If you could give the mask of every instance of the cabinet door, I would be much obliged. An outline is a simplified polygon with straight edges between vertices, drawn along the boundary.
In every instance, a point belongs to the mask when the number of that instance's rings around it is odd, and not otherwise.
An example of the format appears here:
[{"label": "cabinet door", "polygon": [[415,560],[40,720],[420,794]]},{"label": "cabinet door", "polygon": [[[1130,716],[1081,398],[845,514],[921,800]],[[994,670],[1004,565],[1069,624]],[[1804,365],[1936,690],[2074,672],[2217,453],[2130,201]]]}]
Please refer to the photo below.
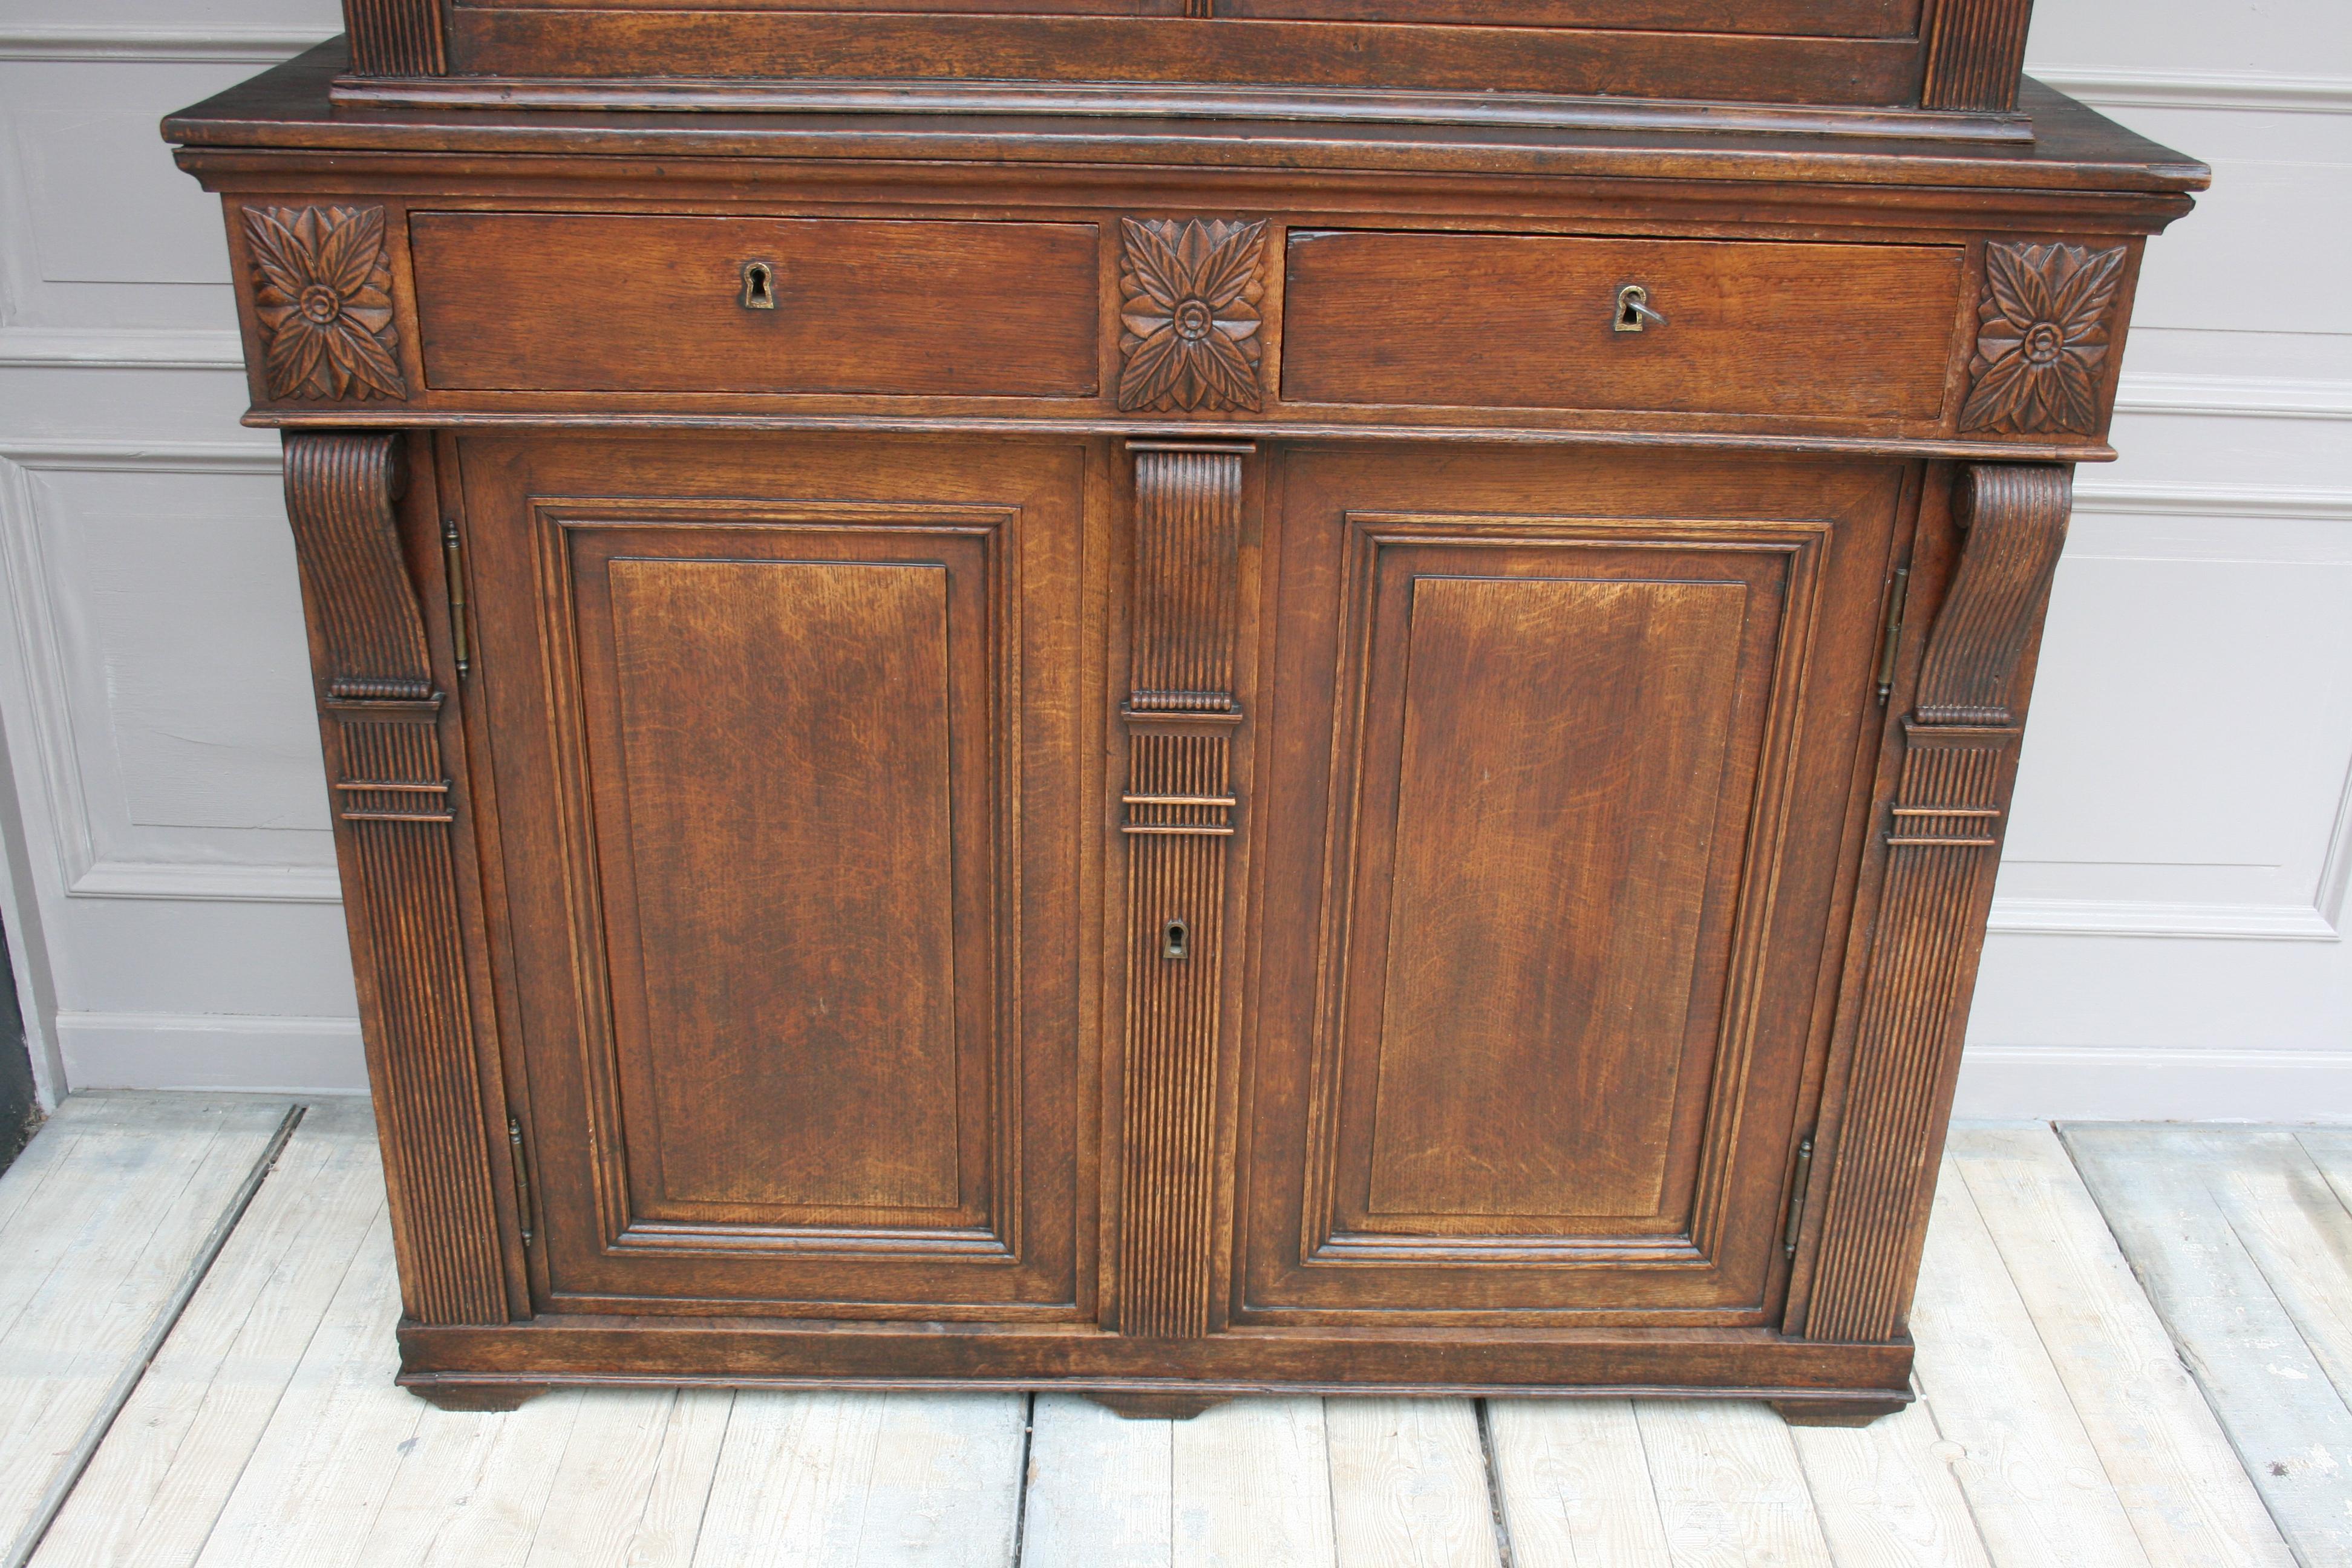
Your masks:
[{"label": "cabinet door", "polygon": [[1699,456],[1311,451],[1293,454],[1278,479],[1280,547],[1268,692],[1259,704],[1260,961],[1251,1029],[1244,1253],[1233,1321],[1760,1323],[1780,1284],[1780,1223],[1808,1068],[1825,1046],[1839,919],[1879,724],[1873,658],[1905,476],[1895,467]]},{"label": "cabinet door", "polygon": [[507,915],[503,946],[527,1078],[544,1310],[761,1310],[807,1317],[1078,1316],[1078,977],[1084,695],[1097,679],[1081,653],[1083,447],[799,439],[467,438],[460,447]]}]

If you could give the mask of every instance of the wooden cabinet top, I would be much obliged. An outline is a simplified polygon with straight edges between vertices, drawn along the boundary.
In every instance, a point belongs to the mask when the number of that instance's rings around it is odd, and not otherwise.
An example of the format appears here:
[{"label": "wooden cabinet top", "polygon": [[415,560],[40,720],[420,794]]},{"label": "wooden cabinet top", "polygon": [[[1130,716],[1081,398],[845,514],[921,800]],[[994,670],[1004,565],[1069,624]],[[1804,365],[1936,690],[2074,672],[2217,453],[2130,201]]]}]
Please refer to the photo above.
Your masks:
[{"label": "wooden cabinet top", "polygon": [[[217,189],[255,166],[237,153],[267,150],[276,169],[299,167],[305,153],[348,171],[354,154],[530,154],[552,175],[549,154],[596,158],[609,178],[621,159],[663,159],[660,176],[684,197],[696,181],[719,178],[739,188],[758,184],[779,166],[754,160],[959,163],[962,190],[984,200],[984,182],[1035,184],[1027,168],[1083,169],[1097,190],[1114,179],[1139,190],[1179,168],[1202,177],[1262,184],[1265,171],[1278,171],[1293,189],[1370,175],[1391,188],[1399,176],[1474,174],[1492,182],[1571,177],[1741,184],[1736,201],[1750,207],[1760,187],[1835,187],[1843,214],[1829,213],[1818,190],[1801,197],[1820,218],[1874,211],[1983,208],[1986,192],[2023,193],[2030,201],[2104,204],[2113,216],[2149,233],[2189,210],[2187,195],[2210,183],[2209,169],[2028,79],[2016,100],[2031,138],[2002,140],[1816,134],[1803,128],[1744,122],[1735,114],[1684,124],[1673,106],[1622,101],[1613,124],[1541,124],[1496,104],[1476,123],[1296,119],[1271,103],[1227,116],[1037,113],[1017,103],[1002,112],[886,113],[887,95],[792,112],[680,101],[677,111],[609,110],[556,114],[505,102],[488,87],[480,100],[399,107],[349,101],[337,89],[352,81],[347,41],[338,38],[164,121],[165,139],[185,145],[181,162]],[[1631,184],[1611,187],[1611,200],[1629,212],[1660,193]],[[459,169],[454,159],[436,170],[445,189]]]},{"label": "wooden cabinet top", "polygon": [[1557,122],[1603,123],[1665,103],[1699,117],[1786,118],[1814,127],[1998,139],[2030,135],[2016,101],[2032,0],[943,0],[926,5],[898,0],[344,0],[353,52],[341,93],[382,102],[449,100],[563,106],[691,103],[836,104],[879,87],[900,108],[1013,105],[1077,111],[1234,111],[1282,102],[1323,117],[1483,119],[1507,110]]}]

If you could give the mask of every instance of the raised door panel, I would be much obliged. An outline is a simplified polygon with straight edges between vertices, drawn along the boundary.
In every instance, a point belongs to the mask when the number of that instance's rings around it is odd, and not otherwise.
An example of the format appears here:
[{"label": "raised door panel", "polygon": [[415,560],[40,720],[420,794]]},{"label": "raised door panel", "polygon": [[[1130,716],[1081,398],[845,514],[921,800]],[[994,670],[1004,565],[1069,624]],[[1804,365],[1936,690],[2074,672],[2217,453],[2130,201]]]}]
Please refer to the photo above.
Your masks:
[{"label": "raised door panel", "polygon": [[1299,453],[1281,475],[1279,594],[1255,814],[1266,872],[1259,889],[1259,976],[1248,1037],[1247,1215],[1234,1322],[1643,1320],[1730,1325],[1764,1321],[1778,1276],[1778,1227],[1807,1068],[1825,1042],[1827,938],[1863,810],[1856,790],[1878,717],[1871,655],[1904,476],[1889,467],[1538,455],[1463,457]]},{"label": "raised door panel", "polygon": [[1077,1316],[1078,1008],[1081,694],[1095,678],[1080,657],[1082,447],[923,447],[841,441],[599,443],[553,439],[465,441],[461,449],[497,774],[499,826],[544,1231],[542,1305],[557,1310],[761,1310],[793,1315]]},{"label": "raised door panel", "polygon": [[[826,531],[789,539],[862,560],[762,559],[722,531],[663,533],[626,528],[574,528],[571,552],[609,961],[625,982],[614,991],[625,1124],[652,1131],[629,1142],[635,1215],[646,1220],[845,1226],[981,1223],[966,1204],[985,1174],[985,1145],[959,1124],[986,1125],[984,1058],[956,1045],[990,1035],[985,913],[957,903],[989,882],[982,834],[952,841],[950,801],[984,825],[987,705],[983,565],[974,541]],[[964,589],[955,619],[963,646],[950,651],[951,585]],[[958,913],[966,915],[963,964],[956,963]]]},{"label": "raised door panel", "polygon": [[1675,572],[1678,563],[1637,552],[1548,563],[1540,548],[1483,560],[1473,552],[1400,548],[1386,553],[1375,616],[1398,628],[1375,643],[1364,773],[1367,875],[1360,879],[1348,1049],[1373,1064],[1342,1122],[1341,1167],[1365,1173],[1364,1188],[1341,1194],[1340,1222],[1349,1231],[1405,1227],[1421,1234],[1512,1233],[1571,1217],[1655,1221],[1668,1194],[1686,1033],[1698,1002],[1691,982],[1718,847],[1736,848],[1744,824],[1724,800],[1752,773],[1761,701],[1739,702],[1775,628],[1778,574],[1678,581],[1629,580],[1613,573]]}]

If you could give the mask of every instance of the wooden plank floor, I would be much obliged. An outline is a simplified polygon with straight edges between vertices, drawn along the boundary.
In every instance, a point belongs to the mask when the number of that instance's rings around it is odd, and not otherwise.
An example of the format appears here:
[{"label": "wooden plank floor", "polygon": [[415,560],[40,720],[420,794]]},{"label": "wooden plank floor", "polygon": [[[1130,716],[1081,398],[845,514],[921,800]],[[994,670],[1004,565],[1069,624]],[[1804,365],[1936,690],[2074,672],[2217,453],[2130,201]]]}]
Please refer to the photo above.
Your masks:
[{"label": "wooden plank floor", "polygon": [[1782,1565],[2111,1568],[2352,1565],[2352,1132],[2216,1127],[1985,1124],[1957,1129],[1944,1167],[1916,1314],[1918,1404],[1864,1430],[1791,1430],[1760,1406],[1728,1402],[1240,1400],[1189,1422],[1123,1421],[1076,1396],[564,1391],[503,1415],[437,1413],[391,1385],[397,1292],[371,1122],[363,1103],[112,1095],[70,1100],[0,1184],[0,1526],[14,1543],[0,1568],[710,1568],[861,1565],[1615,1568]]}]

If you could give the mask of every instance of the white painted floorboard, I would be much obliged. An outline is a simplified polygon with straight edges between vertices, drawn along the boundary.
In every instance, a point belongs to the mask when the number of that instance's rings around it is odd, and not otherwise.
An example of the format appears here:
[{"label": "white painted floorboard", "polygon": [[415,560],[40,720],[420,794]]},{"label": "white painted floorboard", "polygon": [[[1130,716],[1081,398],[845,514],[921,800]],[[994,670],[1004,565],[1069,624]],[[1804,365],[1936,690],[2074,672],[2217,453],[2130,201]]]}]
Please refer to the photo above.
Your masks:
[{"label": "white painted floorboard", "polygon": [[171,1318],[258,1174],[293,1108],[284,1100],[141,1094],[79,1098],[67,1101],[0,1181],[0,1564],[25,1562]]},{"label": "white painted floorboard", "polygon": [[[1262,1398],[1232,1402],[1191,1421],[1125,1421],[1076,1395],[562,1390],[504,1415],[436,1412],[393,1385],[397,1289],[370,1116],[358,1101],[310,1107],[173,1322],[174,1300],[268,1153],[288,1107],[257,1100],[113,1098],[69,1102],[0,1187],[0,1320],[59,1338],[58,1303],[107,1298],[104,1366],[0,1349],[0,1470],[37,1532],[44,1492],[64,1489],[34,1568],[2278,1568],[2352,1563],[2352,1418],[2341,1394],[2352,1359],[2352,1134],[2228,1129],[1961,1126],[1950,1141],[1915,1318],[1920,1402],[1864,1429],[1790,1429],[1761,1405],[1718,1402]],[[79,1478],[60,1469],[81,1435],[105,1434]]]},{"label": "white painted floorboard", "polygon": [[2290,1260],[2279,1251],[2284,1215],[2250,1224],[2241,1184],[2258,1163],[2259,1131],[2154,1126],[2074,1126],[2064,1133],[2074,1162],[2183,1359],[2218,1415],[2240,1461],[2305,1568],[2352,1566],[2352,1408],[2326,1369],[2327,1324],[2297,1320],[2289,1300],[2304,1300],[2291,1280],[2296,1270],[2342,1269],[2345,1258]]}]

